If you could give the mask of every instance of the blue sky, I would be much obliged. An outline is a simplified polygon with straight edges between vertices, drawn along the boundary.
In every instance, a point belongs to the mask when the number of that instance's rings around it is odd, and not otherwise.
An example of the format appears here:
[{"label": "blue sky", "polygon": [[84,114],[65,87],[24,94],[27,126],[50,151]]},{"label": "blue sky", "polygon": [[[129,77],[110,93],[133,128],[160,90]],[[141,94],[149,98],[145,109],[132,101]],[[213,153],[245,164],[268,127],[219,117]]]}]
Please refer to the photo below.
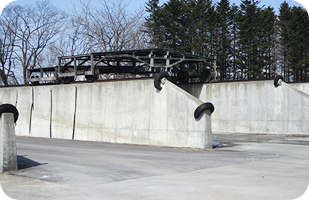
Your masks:
[{"label": "blue sky", "polygon": [[[280,5],[285,1],[283,0],[260,0],[260,6],[265,5],[266,7],[270,6],[275,8],[274,9],[278,15]],[[78,2],[78,0],[51,0],[52,3],[60,8],[65,9],[67,10],[71,8],[74,2]],[[146,2],[148,2],[148,0],[126,0],[129,4],[129,6],[128,6],[130,10],[136,10],[136,8],[143,7],[145,6]],[[289,4],[291,6],[296,6],[307,7],[307,12],[309,8],[309,1],[307,0],[298,0],[298,1],[303,3],[301,4],[292,0],[286,0]],[[23,4],[21,5],[28,4],[32,4],[36,2],[38,0],[17,0],[13,3]],[[235,3],[236,5],[240,5],[241,0],[230,0],[231,4]],[[11,0],[1,0],[0,6],[1,5],[2,6],[8,2],[13,1]],[[168,1],[169,0],[160,0],[160,4],[162,4]],[[213,2],[216,2],[220,0],[218,0],[213,0]],[[91,0],[94,1],[96,0]]]}]

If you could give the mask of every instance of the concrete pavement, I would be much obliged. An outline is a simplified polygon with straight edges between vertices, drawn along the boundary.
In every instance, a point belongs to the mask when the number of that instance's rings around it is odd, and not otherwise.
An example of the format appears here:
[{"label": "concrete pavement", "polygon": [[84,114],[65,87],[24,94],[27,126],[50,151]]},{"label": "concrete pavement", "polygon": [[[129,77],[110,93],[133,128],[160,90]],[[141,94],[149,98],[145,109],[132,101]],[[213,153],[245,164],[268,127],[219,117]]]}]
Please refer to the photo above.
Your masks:
[{"label": "concrete pavement", "polygon": [[213,140],[229,146],[222,148],[216,148],[210,151],[137,145],[127,145],[93,142],[21,137],[17,137],[18,161],[20,170],[0,175],[2,189],[11,197],[19,200],[28,199],[178,199],[207,199],[211,200],[222,199],[275,199],[286,200],[296,199],[304,193],[308,185],[309,179],[309,137],[291,137],[278,135],[213,134]]}]

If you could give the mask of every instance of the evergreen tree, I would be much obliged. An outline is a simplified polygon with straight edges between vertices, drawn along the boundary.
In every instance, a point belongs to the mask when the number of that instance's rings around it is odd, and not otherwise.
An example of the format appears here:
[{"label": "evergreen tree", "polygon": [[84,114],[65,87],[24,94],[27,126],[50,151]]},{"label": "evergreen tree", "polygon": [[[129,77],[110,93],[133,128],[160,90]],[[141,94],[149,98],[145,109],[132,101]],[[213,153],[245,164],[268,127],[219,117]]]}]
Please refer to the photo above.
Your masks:
[{"label": "evergreen tree", "polygon": [[239,77],[240,73],[239,68],[240,63],[240,59],[237,59],[241,56],[239,56],[240,52],[238,46],[238,41],[239,33],[238,24],[240,15],[239,8],[234,4],[231,9],[231,45],[232,49],[231,56],[231,65],[233,76],[233,80],[237,80],[241,77]]},{"label": "evergreen tree", "polygon": [[280,50],[279,48],[280,54],[280,65],[284,72],[284,76],[285,80],[289,80],[289,67],[291,63],[290,62],[290,54],[291,48],[290,44],[291,36],[291,10],[287,2],[285,1],[281,6],[279,11],[280,13],[278,17],[279,19],[278,26],[279,24],[279,32]]},{"label": "evergreen tree", "polygon": [[220,75],[219,77],[221,81],[227,78],[227,75],[229,75],[231,71],[231,63],[230,63],[232,51],[232,39],[231,35],[232,21],[232,16],[233,12],[229,4],[229,0],[221,0],[218,4],[216,10],[218,18],[217,22],[217,31],[218,29],[217,40],[218,38],[216,51],[217,59],[217,69]]},{"label": "evergreen tree", "polygon": [[307,12],[303,8],[299,7],[293,7],[291,11],[291,38],[290,42],[291,44],[290,53],[292,72],[294,75],[294,81],[304,81],[307,77],[307,73],[309,61],[308,55],[309,51],[309,42],[308,44],[309,36],[309,20]]},{"label": "evergreen tree", "polygon": [[[264,25],[265,17],[264,15],[267,11],[261,9],[263,8],[257,6],[259,2],[254,0],[243,0],[241,4],[240,9],[241,14],[239,22],[239,49],[241,53],[240,58],[240,68],[243,78],[249,79],[262,78],[266,72],[264,68],[265,62],[265,58],[263,50],[268,49],[267,42],[264,41],[265,36],[268,37],[271,35],[266,32],[272,30],[265,30],[265,23]],[[273,11],[268,11],[269,13]]]},{"label": "evergreen tree", "polygon": [[148,0],[150,1],[146,3],[146,11],[149,12],[149,16],[145,19],[146,21],[145,26],[147,27],[147,31],[146,31],[151,39],[150,43],[151,43],[152,46],[158,46],[159,43],[162,39],[162,34],[163,34],[160,29],[161,27],[161,20],[160,18],[162,17],[161,13],[161,9],[158,4],[159,4],[159,0]]},{"label": "evergreen tree", "polygon": [[[272,7],[263,8],[258,5],[260,1],[254,0],[242,0],[240,6],[230,5],[229,0],[220,0],[216,6],[211,0],[170,0],[162,6],[158,6],[159,0],[150,0],[147,4],[147,11],[150,15],[146,19],[147,32],[152,39],[152,45],[158,47],[181,51],[198,55],[217,59],[217,69],[220,80],[231,79],[241,79],[274,78],[277,72],[277,63],[283,72],[287,81],[289,75],[293,75],[295,80],[308,80],[309,52],[309,19],[305,10],[299,7],[290,8],[285,1],[280,8],[280,15],[277,17]],[[184,65],[179,67],[190,72],[191,75],[199,75],[206,66],[192,66],[192,69],[187,69]]]},{"label": "evergreen tree", "polygon": [[[191,53],[202,56],[209,57],[213,58],[215,54],[214,49],[215,42],[216,38],[215,37],[215,33],[216,17],[215,8],[212,4],[212,1],[208,0],[198,0],[196,1],[191,1],[191,6],[192,10],[190,15],[191,23],[190,23],[192,28],[190,31],[190,38],[192,38],[191,47]],[[194,69],[198,75],[207,67],[199,65]]]},{"label": "evergreen tree", "polygon": [[275,39],[276,39],[275,28],[276,16],[272,7],[269,7],[261,11],[260,30],[261,31],[260,36],[260,45],[259,49],[260,55],[259,59],[262,71],[261,73],[260,71],[260,78],[264,77],[265,78],[269,78],[274,77],[276,73],[276,69],[274,57]]}]

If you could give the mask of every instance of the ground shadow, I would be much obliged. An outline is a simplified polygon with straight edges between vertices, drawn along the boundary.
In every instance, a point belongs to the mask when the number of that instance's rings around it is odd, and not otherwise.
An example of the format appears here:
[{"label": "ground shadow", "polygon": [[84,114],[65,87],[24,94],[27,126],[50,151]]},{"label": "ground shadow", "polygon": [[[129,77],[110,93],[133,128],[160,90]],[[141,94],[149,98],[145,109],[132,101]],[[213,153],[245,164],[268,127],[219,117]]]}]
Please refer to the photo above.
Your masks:
[{"label": "ground shadow", "polygon": [[21,156],[17,155],[18,168],[19,170],[21,169],[25,169],[41,165],[48,164],[46,163],[39,163],[35,161],[25,157],[26,155]]}]

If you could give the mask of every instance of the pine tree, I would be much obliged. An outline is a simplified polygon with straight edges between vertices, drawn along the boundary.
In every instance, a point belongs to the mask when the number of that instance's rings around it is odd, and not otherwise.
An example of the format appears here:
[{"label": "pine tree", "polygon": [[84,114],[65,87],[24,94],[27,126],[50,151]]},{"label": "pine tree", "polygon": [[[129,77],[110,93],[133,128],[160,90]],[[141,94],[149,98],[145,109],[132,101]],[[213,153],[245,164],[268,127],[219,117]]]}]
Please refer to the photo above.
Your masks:
[{"label": "pine tree", "polygon": [[217,28],[218,32],[217,37],[218,39],[216,51],[217,59],[217,69],[220,75],[218,79],[223,80],[227,78],[227,75],[230,75],[231,69],[230,70],[231,65],[230,61],[232,52],[232,45],[231,47],[232,41],[231,35],[232,21],[232,14],[233,12],[230,7],[229,2],[228,0],[221,0],[218,4],[216,10],[218,18]]},{"label": "pine tree", "polygon": [[239,68],[240,62],[239,56],[240,52],[238,46],[239,29],[238,28],[239,17],[240,17],[239,7],[234,4],[231,8],[231,45],[232,49],[231,56],[231,65],[233,76],[233,80],[237,80],[241,77],[239,77],[240,73]]},{"label": "pine tree", "polygon": [[149,12],[149,16],[144,20],[146,20],[145,25],[147,28],[147,30],[146,31],[151,39],[150,43],[151,43],[152,46],[157,46],[159,45],[161,40],[162,40],[162,33],[160,29],[161,27],[160,22],[161,24],[161,20],[160,18],[162,17],[161,12],[161,7],[159,7],[159,0],[149,0],[146,4],[146,11]]},{"label": "pine tree", "polygon": [[306,75],[305,75],[308,69],[309,60],[308,55],[309,50],[308,45],[309,33],[309,29],[308,24],[309,26],[309,22],[307,11],[300,7],[293,7],[291,11],[292,16],[291,17],[291,44],[290,55],[291,61],[292,71],[294,75],[294,80],[297,81],[302,81],[304,80]]},{"label": "pine tree", "polygon": [[260,53],[259,62],[261,66],[260,70],[263,70],[260,72],[260,78],[264,77],[265,78],[270,78],[275,76],[276,69],[274,57],[275,40],[276,34],[275,36],[276,16],[272,7],[268,7],[265,9],[261,10],[260,32],[260,44],[259,51]]},{"label": "pine tree", "polygon": [[261,22],[263,19],[261,8],[256,5],[260,2],[253,0],[243,0],[240,6],[240,10],[241,14],[239,22],[239,49],[241,53],[240,56],[240,67],[241,73],[243,77],[242,78],[250,79],[261,78],[263,71],[263,60],[260,55],[261,47],[260,49],[261,42],[261,38],[263,34],[262,26]]},{"label": "pine tree", "polygon": [[278,17],[279,19],[278,26],[279,24],[279,31],[280,51],[280,65],[284,72],[284,77],[288,82],[290,72],[289,67],[291,63],[290,62],[290,55],[291,47],[290,43],[291,37],[291,10],[287,2],[285,1],[281,6],[279,11],[280,13]]}]

